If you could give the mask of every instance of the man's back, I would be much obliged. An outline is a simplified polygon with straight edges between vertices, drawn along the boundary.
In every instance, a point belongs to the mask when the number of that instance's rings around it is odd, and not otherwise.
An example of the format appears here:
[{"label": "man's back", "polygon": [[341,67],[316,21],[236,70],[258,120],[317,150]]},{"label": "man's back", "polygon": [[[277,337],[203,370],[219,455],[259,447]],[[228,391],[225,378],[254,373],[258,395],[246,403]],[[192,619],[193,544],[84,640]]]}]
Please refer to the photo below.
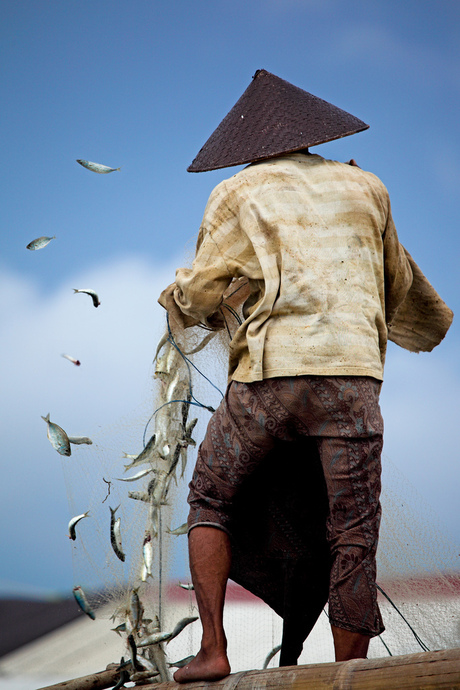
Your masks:
[{"label": "man's back", "polygon": [[[203,219],[195,268],[201,273],[200,253],[206,263],[206,280],[212,282],[213,269],[222,274],[221,259],[229,276],[248,276],[252,293],[244,308],[245,321],[232,342],[230,371],[234,380],[249,381],[280,376],[310,374],[371,376],[382,380],[387,334],[385,320],[385,272],[392,269],[385,266],[383,235],[394,235],[394,242],[399,245],[392,220],[387,190],[377,177],[354,166],[326,160],[318,156],[295,153],[249,166],[215,188],[209,200]],[[176,282],[181,289],[187,291],[189,272],[179,270]],[[410,286],[411,273],[409,267],[404,285]],[[214,265],[211,259],[213,253],[220,258]]]}]

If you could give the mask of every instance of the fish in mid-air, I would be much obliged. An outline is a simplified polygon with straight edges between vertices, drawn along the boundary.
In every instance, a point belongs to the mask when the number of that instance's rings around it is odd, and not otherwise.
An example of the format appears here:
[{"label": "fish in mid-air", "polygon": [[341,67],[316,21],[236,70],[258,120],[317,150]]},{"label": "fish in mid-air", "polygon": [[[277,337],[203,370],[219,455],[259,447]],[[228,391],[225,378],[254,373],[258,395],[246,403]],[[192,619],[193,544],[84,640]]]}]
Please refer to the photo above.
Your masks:
[{"label": "fish in mid-air", "polygon": [[73,357],[67,354],[62,354],[62,357],[73,363],[74,365],[78,366],[82,365],[81,364],[80,360],[76,359]]},{"label": "fish in mid-air", "polygon": [[68,436],[70,444],[80,445],[84,444],[88,445],[92,445],[92,440],[88,437],[72,437]]},{"label": "fish in mid-air", "polygon": [[93,162],[82,159],[75,159],[79,164],[91,171],[101,174],[105,174],[110,173],[114,171],[120,171],[121,169],[120,167],[116,168],[113,168]]},{"label": "fish in mid-air", "polygon": [[121,535],[120,528],[121,518],[115,518],[116,511],[118,510],[119,506],[113,510],[110,506],[111,517],[110,534],[112,547],[115,553],[120,560],[124,562],[125,560],[125,555],[122,550]]},{"label": "fish in mid-air", "polygon": [[96,308],[100,305],[100,301],[98,296],[96,292],[94,290],[90,289],[73,289],[75,294],[76,293],[84,293],[90,295],[92,299],[94,307],[96,307]]},{"label": "fish in mid-air", "polygon": [[47,424],[47,436],[54,449],[60,454],[66,456],[70,456],[71,454],[70,441],[65,431],[58,425],[50,421],[50,415],[48,412],[47,416],[42,418]]},{"label": "fish in mid-air", "polygon": [[83,611],[94,621],[96,617],[87,600],[84,592],[80,585],[73,588],[73,594],[78,604]]},{"label": "fish in mid-air", "polygon": [[73,540],[76,540],[76,526],[79,521],[84,518],[89,516],[89,511],[88,511],[83,514],[81,514],[72,518],[69,523],[68,527],[69,531],[69,538]]},{"label": "fish in mid-air", "polygon": [[32,250],[37,250],[43,248],[47,246],[51,240],[56,238],[56,236],[49,237],[45,236],[44,236],[37,238],[30,242],[26,247],[27,249]]}]

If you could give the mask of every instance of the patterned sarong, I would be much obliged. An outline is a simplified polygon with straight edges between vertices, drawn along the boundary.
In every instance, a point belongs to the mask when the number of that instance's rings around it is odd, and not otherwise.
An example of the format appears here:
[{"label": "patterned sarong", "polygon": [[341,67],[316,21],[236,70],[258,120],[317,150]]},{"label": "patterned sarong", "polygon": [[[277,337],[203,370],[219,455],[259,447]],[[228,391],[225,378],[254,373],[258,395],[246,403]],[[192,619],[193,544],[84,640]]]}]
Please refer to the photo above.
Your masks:
[{"label": "patterned sarong", "polygon": [[[379,404],[380,381],[367,377],[300,376],[268,379],[252,383],[231,382],[221,404],[210,420],[205,438],[200,447],[196,467],[190,487],[189,501],[190,507],[189,528],[205,524],[223,529],[232,535],[232,524],[237,522],[238,498],[253,475],[262,472],[264,461],[279,442],[295,442],[306,437],[316,443],[325,480],[329,509],[326,524],[326,536],[331,559],[329,590],[329,617],[332,624],[344,629],[372,636],[380,634],[384,628],[377,603],[375,559],[381,511],[379,502],[383,424]],[[284,475],[290,472],[289,455],[278,456],[277,471]]]}]

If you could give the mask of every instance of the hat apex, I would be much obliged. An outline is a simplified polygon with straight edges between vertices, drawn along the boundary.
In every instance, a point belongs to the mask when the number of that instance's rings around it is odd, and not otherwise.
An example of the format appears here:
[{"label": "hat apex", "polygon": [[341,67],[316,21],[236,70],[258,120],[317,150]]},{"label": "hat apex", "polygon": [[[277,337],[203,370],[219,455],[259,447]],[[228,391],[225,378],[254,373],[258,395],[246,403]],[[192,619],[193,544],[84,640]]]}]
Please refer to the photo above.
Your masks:
[{"label": "hat apex", "polygon": [[248,163],[303,149],[350,135],[366,129],[370,126],[343,110],[262,69],[256,71],[248,87],[234,106],[206,142],[187,170],[191,172],[201,172]]}]

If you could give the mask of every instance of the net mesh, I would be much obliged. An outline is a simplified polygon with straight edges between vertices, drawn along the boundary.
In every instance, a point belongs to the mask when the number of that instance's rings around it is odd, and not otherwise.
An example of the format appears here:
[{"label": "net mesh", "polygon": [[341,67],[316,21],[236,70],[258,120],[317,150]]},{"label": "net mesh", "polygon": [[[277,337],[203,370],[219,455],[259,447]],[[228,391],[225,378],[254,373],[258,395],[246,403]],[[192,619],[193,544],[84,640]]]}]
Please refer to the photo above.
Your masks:
[{"label": "net mesh", "polygon": [[[218,407],[226,382],[229,337],[238,323],[238,313],[228,312],[224,329],[217,333],[192,327],[173,337],[167,328],[152,367],[152,384],[139,408],[111,426],[97,429],[92,436],[93,444],[72,446],[72,463],[63,462],[71,516],[90,514],[75,525],[76,539],[71,544],[75,584],[84,594],[83,607],[113,619],[114,635],[120,635],[120,654],[132,658],[139,674],[151,674],[151,682],[170,680],[173,669],[168,665],[198,652],[202,633],[193,591],[186,588],[190,582],[187,560],[187,536],[172,533],[186,522],[188,510],[186,496],[199,442],[203,437],[212,409]],[[370,642],[370,658],[460,646],[460,577],[455,569],[458,553],[431,511],[389,459],[384,457],[382,505],[383,515],[378,557],[379,598],[386,631]],[[268,606],[230,582],[224,616],[230,663],[234,671],[277,665],[283,622]],[[326,608],[306,642],[299,663],[332,662],[333,647]],[[147,646],[142,644],[163,634],[165,638]]]}]

